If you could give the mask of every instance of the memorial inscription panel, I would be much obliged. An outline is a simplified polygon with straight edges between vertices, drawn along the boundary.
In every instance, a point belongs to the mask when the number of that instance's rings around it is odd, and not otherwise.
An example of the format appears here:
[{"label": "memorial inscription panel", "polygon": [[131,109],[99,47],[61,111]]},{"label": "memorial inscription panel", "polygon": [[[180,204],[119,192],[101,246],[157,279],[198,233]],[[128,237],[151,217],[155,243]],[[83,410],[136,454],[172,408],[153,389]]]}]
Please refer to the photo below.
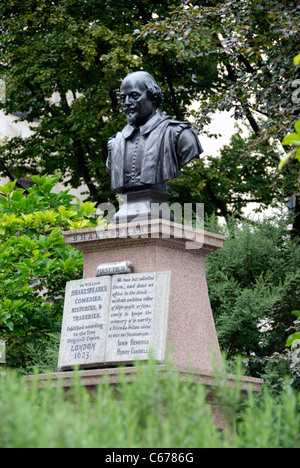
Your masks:
[{"label": "memorial inscription panel", "polygon": [[133,361],[136,359],[147,359],[151,347],[157,360],[163,360],[165,352],[165,339],[168,314],[170,276],[167,272],[155,273],[149,273],[114,276],[112,283],[111,302],[108,327],[107,331],[108,335],[106,351],[106,361],[114,362],[121,361]]},{"label": "memorial inscription panel", "polygon": [[60,347],[58,368],[60,369],[72,367],[78,365],[85,367],[98,364],[103,363],[105,358],[105,345],[106,339],[107,317],[110,300],[111,286],[111,277],[105,277],[88,279],[73,281],[67,283]]},{"label": "memorial inscription panel", "polygon": [[58,368],[62,370],[71,368],[75,365],[82,367],[94,367],[108,364],[129,363],[138,359],[147,360],[151,349],[157,360],[163,361],[165,357],[169,304],[170,280],[171,272],[155,272],[149,273],[127,274],[72,281],[67,284]]}]

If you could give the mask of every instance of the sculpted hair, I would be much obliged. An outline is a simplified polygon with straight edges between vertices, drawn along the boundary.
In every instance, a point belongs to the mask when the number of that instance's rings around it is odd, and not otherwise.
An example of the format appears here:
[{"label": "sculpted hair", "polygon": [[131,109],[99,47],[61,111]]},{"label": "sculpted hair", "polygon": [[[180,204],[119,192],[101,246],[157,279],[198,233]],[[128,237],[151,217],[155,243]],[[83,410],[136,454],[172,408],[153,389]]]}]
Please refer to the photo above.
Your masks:
[{"label": "sculpted hair", "polygon": [[156,108],[160,107],[163,101],[164,95],[161,89],[153,77],[149,74],[149,80],[145,81],[144,84],[147,90],[147,92],[149,99],[151,99],[154,104],[155,104]]}]

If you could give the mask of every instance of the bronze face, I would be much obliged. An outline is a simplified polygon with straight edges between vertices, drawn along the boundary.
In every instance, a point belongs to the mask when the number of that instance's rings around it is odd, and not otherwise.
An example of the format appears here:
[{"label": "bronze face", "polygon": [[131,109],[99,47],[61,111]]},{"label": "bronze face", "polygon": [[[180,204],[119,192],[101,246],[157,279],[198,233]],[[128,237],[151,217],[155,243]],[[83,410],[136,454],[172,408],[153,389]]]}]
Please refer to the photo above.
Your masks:
[{"label": "bronze face", "polygon": [[129,124],[138,127],[144,125],[156,112],[156,107],[154,102],[150,98],[148,94],[148,90],[145,84],[145,74],[142,72],[137,72],[127,77],[123,82],[121,88],[121,103],[127,118]]}]

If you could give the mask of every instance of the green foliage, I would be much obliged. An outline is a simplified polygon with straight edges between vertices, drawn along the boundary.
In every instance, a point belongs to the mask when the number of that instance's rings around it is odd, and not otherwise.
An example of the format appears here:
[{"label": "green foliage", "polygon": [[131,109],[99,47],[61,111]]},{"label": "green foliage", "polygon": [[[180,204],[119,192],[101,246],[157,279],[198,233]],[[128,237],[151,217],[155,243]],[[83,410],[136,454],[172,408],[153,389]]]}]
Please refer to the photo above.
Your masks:
[{"label": "green foliage", "polygon": [[[30,173],[52,173],[58,168],[67,175],[66,180],[75,188],[84,182],[93,201],[101,202],[114,199],[105,165],[108,138],[123,126],[125,119],[119,104],[119,88],[121,79],[130,71],[142,68],[152,72],[165,93],[163,111],[180,120],[192,115],[201,132],[216,111],[229,110],[238,118],[247,119],[256,137],[244,140],[238,135],[218,158],[214,155],[205,162],[195,163],[194,177],[186,167],[179,181],[172,184],[172,202],[196,200],[207,204],[209,214],[216,213],[227,218],[232,215],[240,217],[244,206],[251,201],[263,207],[286,200],[295,190],[296,173],[290,166],[284,182],[277,173],[279,158],[276,141],[281,141],[299,112],[299,105],[290,98],[299,70],[291,64],[298,43],[297,6],[290,2],[232,0],[224,2],[213,0],[200,4],[176,0],[169,2],[150,0],[119,2],[112,0],[62,0],[53,3],[42,0],[23,0],[22,5],[10,0],[1,3],[0,50],[0,78],[6,82],[6,98],[0,106],[8,113],[16,113],[30,122],[40,122],[29,139],[13,138],[5,141],[0,150],[0,169],[7,174],[18,176],[28,167]],[[199,109],[191,110],[191,104],[199,101]]]},{"label": "green foliage", "polygon": [[297,148],[298,147],[300,146],[300,121],[296,122],[295,127],[296,133],[292,133],[284,137],[282,144],[284,146],[296,146],[296,148],[287,154],[281,161],[279,165],[279,170],[281,170],[290,159],[292,156],[300,162],[300,148]]},{"label": "green foliage", "polygon": [[[280,138],[290,126],[299,107],[296,103],[291,103],[292,83],[297,77],[297,71],[293,66],[292,59],[298,44],[298,21],[299,9],[295,3],[267,0],[263,3],[257,0],[230,0],[223,2],[214,0],[200,4],[192,1],[182,2],[179,8],[174,9],[173,14],[166,18],[160,17],[144,28],[143,33],[148,39],[150,48],[172,48],[180,58],[207,55],[212,63],[218,64],[218,75],[210,90],[205,89],[200,95],[201,101],[199,109],[195,115],[202,127],[205,122],[210,122],[211,114],[217,110],[233,110],[237,118],[243,116],[247,118],[255,133],[261,136],[260,143],[271,138]],[[259,116],[263,116],[263,120],[259,121]]]},{"label": "green foliage", "polygon": [[[85,183],[93,201],[102,202],[115,196],[110,189],[110,181],[105,168],[108,138],[115,134],[124,125],[126,120],[119,103],[119,90],[122,78],[132,71],[143,68],[153,73],[165,92],[165,110],[180,119],[204,81],[209,82],[216,69],[206,66],[206,60],[199,58],[179,63],[171,51],[158,56],[149,53],[145,41],[137,38],[134,32],[152,19],[153,14],[166,16],[180,0],[169,2],[153,0],[128,0],[124,3],[113,0],[62,0],[53,3],[42,0],[23,0],[22,5],[12,0],[0,3],[0,78],[6,81],[6,100],[1,105],[8,114],[16,113],[30,122],[39,122],[34,134],[28,139],[14,138],[6,141],[1,150],[2,161],[10,172],[18,176],[25,166],[30,168],[30,173],[53,173],[57,168],[66,175],[73,188]],[[192,73],[196,79],[190,80]]]},{"label": "green foliage", "polygon": [[[288,339],[286,345],[288,347],[293,346],[293,344],[297,341],[299,341],[300,343],[300,331],[294,333],[288,337]],[[300,317],[300,311],[293,311],[292,314],[299,318],[297,322],[299,323]]]},{"label": "green foliage", "polygon": [[[185,170],[178,185],[175,181],[175,192],[183,194],[187,200],[198,193],[200,201],[208,204],[210,214],[214,209],[217,214],[227,218],[232,214],[237,217],[241,216],[241,209],[245,201],[258,203],[263,206],[285,201],[293,194],[298,198],[299,174],[292,164],[286,168],[284,182],[278,172],[280,152],[279,145],[286,133],[293,130],[293,123],[299,114],[299,99],[293,99],[293,89],[298,82],[299,68],[293,67],[293,58],[299,46],[298,29],[299,5],[286,1],[235,0],[200,2],[184,1],[167,17],[157,17],[141,31],[142,36],[147,39],[149,51],[164,50],[173,51],[178,60],[187,60],[197,57],[205,57],[211,66],[216,65],[217,73],[209,85],[203,87],[195,98],[199,105],[191,114],[200,130],[208,132],[209,136],[218,138],[218,131],[213,127],[214,135],[206,125],[211,123],[214,112],[227,111],[234,115],[234,119],[246,121],[252,133],[251,139],[244,139],[243,145],[234,140],[227,149],[232,155],[223,151],[220,157],[214,155],[206,161],[196,164],[197,178],[190,178],[189,170]],[[300,204],[296,199],[294,230],[300,236]]]},{"label": "green foliage", "polygon": [[[67,191],[56,193],[52,191],[59,179],[59,175],[48,177],[33,176],[34,186],[25,193],[23,189],[16,189],[16,183],[8,183],[0,189],[0,227],[0,336],[16,346],[22,355],[19,359],[25,364],[26,359],[24,355],[27,341],[34,337],[37,341],[43,337],[47,342],[47,333],[58,332],[62,311],[64,290],[66,281],[80,277],[82,270],[82,254],[78,251],[65,244],[61,231],[86,227],[95,225],[96,221],[91,217],[95,211],[94,204],[90,202],[84,203],[72,196]],[[21,351],[21,343],[25,349]]]},{"label": "green foliage", "polygon": [[[6,448],[178,448],[299,448],[299,438],[300,418],[296,394],[286,389],[279,399],[266,394],[258,406],[251,392],[242,418],[237,427],[237,434],[226,430],[223,436],[213,424],[210,406],[206,402],[205,390],[201,385],[193,383],[187,376],[184,382],[180,375],[169,366],[165,372],[160,371],[152,362],[150,365],[137,365],[137,374],[131,383],[123,376],[117,394],[107,382],[98,386],[96,393],[88,394],[85,388],[81,386],[78,375],[75,379],[73,388],[66,394],[61,387],[52,388],[50,380],[45,389],[39,390],[37,381],[29,385],[21,378],[12,373],[0,377],[0,448]],[[235,405],[237,392],[231,390],[223,403]]]},{"label": "green foliage", "polygon": [[[207,260],[207,275],[210,297],[221,347],[232,358],[238,354],[244,356],[248,371],[253,376],[264,376],[268,371],[268,365],[272,366],[281,359],[273,358],[283,352],[294,319],[290,311],[300,308],[299,288],[300,284],[299,266],[300,260],[300,246],[297,239],[292,239],[288,233],[286,220],[266,220],[253,223],[244,222],[238,227],[235,221],[225,230],[226,238],[223,249],[210,255]],[[282,366],[281,374],[275,378],[283,378],[287,373],[291,373],[292,355],[281,358],[287,363]],[[298,373],[296,385],[300,382]]]},{"label": "green foliage", "polygon": [[279,182],[276,172],[270,171],[270,167],[277,167],[279,158],[275,152],[269,152],[265,145],[261,145],[257,148],[255,158],[249,149],[256,140],[256,136],[244,140],[239,133],[232,137],[229,145],[222,147],[219,158],[214,155],[207,157],[205,161],[200,159],[195,160],[181,171],[178,178],[170,183],[170,192],[172,196],[172,201],[191,203],[195,204],[200,201],[205,204],[205,213],[209,216],[215,214],[228,220],[232,216],[239,217],[243,216],[243,209],[253,204],[261,210],[277,203],[281,199],[283,192],[289,190],[285,187],[286,181]]},{"label": "green foliage", "polygon": [[300,54],[299,54],[294,58],[294,62],[295,66],[300,65]]}]

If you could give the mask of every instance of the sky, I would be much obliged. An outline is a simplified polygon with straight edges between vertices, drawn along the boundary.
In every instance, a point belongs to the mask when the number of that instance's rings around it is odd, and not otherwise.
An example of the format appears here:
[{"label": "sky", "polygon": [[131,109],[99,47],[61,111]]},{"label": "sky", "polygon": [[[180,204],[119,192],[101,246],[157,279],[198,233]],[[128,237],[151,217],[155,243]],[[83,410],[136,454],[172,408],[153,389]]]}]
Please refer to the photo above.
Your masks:
[{"label": "sky", "polygon": [[[241,121],[236,122],[232,112],[216,112],[213,117],[212,122],[208,128],[213,133],[217,133],[221,135],[217,139],[209,137],[205,135],[199,135],[200,140],[204,150],[204,152],[201,157],[212,156],[218,156],[222,147],[229,144],[232,136],[237,132],[237,123],[242,133],[243,137],[249,136],[251,132],[250,131],[246,124]],[[266,216],[281,215],[282,213],[281,209],[278,209],[269,208],[260,213],[255,213],[254,211],[258,206],[257,204],[251,203],[243,211],[245,216],[254,220],[259,220]],[[285,211],[285,207],[281,208]]]},{"label": "sky", "polygon": [[[221,148],[224,146],[229,144],[231,139],[232,135],[238,131],[236,127],[237,123],[233,116],[232,112],[216,112],[212,118],[212,122],[207,128],[213,133],[217,133],[221,135],[217,139],[213,138],[209,138],[208,136],[199,134],[199,137],[204,150],[203,156],[211,156],[218,155]],[[246,125],[241,122],[237,122],[242,129],[244,137],[245,136],[250,134],[248,129]]]}]

